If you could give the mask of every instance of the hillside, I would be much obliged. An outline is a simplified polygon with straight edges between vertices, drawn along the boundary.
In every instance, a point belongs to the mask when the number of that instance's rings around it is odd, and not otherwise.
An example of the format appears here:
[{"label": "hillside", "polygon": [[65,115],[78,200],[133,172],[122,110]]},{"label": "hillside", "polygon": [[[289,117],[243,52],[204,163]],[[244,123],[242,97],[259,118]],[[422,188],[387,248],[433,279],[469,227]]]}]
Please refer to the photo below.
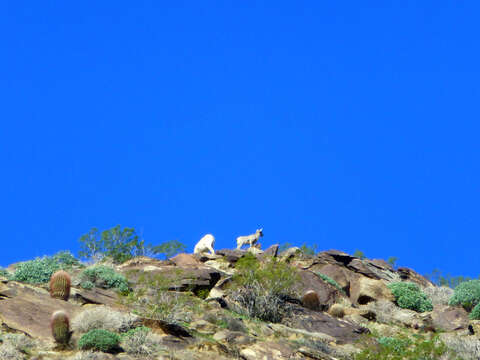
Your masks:
[{"label": "hillside", "polygon": [[[0,276],[0,359],[63,359],[74,360],[119,359],[319,359],[323,360],[346,359],[465,359],[480,359],[480,322],[476,304],[480,302],[480,287],[475,279],[454,290],[437,286],[410,268],[395,268],[383,260],[362,259],[336,250],[323,251],[311,256],[295,246],[278,254],[278,244],[263,251],[254,247],[247,250],[217,250],[215,255],[180,254],[168,260],[159,260],[147,257],[136,257],[117,265],[107,260],[86,266],[67,254],[10,265]],[[65,295],[63,282],[58,287],[67,300],[51,297],[49,280],[52,273],[60,269],[68,272],[71,291]],[[53,338],[50,323],[53,313],[62,309],[67,315],[72,336],[61,327],[56,328],[57,342]],[[57,339],[67,337],[63,344]]]}]

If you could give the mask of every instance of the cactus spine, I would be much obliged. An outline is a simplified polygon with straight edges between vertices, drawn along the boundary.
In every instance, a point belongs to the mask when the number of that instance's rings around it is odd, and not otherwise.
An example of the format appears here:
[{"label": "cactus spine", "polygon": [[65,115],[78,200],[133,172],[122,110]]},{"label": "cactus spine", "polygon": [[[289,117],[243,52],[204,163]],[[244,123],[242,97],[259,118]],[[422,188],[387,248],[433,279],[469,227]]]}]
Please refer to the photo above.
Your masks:
[{"label": "cactus spine", "polygon": [[67,301],[70,295],[71,281],[70,277],[68,273],[62,270],[56,272],[51,276],[50,283],[50,293],[51,297],[61,299]]},{"label": "cactus spine", "polygon": [[51,323],[51,327],[52,335],[56,342],[63,345],[67,345],[69,343],[72,332],[69,329],[69,319],[67,314],[64,311],[60,310],[56,311],[52,314]]}]

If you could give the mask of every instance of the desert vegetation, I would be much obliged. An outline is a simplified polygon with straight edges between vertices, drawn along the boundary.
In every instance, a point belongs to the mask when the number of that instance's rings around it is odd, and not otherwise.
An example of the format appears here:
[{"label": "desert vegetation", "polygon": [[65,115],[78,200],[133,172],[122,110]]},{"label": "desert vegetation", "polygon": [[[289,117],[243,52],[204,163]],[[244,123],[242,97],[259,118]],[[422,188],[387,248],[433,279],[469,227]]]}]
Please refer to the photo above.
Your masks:
[{"label": "desert vegetation", "polygon": [[[217,254],[199,255],[185,254],[174,256],[184,245],[177,242],[167,242],[155,247],[142,241],[133,228],[118,227],[101,232],[93,230],[81,238],[83,262],[67,251],[15,264],[0,272],[3,286],[0,290],[0,315],[6,316],[4,329],[0,331],[0,357],[6,359],[34,359],[40,353],[48,352],[51,359],[94,360],[120,354],[124,359],[187,359],[200,352],[206,358],[249,360],[269,356],[281,358],[343,360],[400,360],[465,360],[478,359],[480,352],[480,280],[468,280],[455,283],[455,287],[437,286],[412,270],[401,272],[395,268],[396,257],[374,265],[357,251],[354,266],[346,266],[341,257],[351,260],[351,256],[341,252],[318,252],[316,245],[285,249],[277,256],[277,251],[265,252],[258,248],[246,250],[222,250]],[[8,319],[16,313],[2,308],[16,299],[24,305],[29,303],[46,324],[36,329],[36,317]],[[456,314],[451,320],[441,320],[449,312]],[[50,324],[50,332],[42,330]]]}]

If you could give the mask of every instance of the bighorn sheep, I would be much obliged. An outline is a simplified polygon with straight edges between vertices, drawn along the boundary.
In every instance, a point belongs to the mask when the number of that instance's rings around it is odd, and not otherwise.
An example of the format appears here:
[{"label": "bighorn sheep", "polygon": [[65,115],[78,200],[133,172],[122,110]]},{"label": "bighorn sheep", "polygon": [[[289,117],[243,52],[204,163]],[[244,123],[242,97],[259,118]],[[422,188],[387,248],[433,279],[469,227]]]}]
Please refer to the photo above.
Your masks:
[{"label": "bighorn sheep", "polygon": [[194,248],[194,254],[200,254],[206,251],[210,251],[211,255],[215,254],[213,247],[215,240],[214,236],[210,234],[207,234],[198,241]]},{"label": "bighorn sheep", "polygon": [[237,237],[237,249],[239,249],[244,245],[249,244],[251,248],[256,242],[257,242],[259,238],[263,236],[263,228],[259,229],[257,229],[255,233],[247,236],[241,236]]}]

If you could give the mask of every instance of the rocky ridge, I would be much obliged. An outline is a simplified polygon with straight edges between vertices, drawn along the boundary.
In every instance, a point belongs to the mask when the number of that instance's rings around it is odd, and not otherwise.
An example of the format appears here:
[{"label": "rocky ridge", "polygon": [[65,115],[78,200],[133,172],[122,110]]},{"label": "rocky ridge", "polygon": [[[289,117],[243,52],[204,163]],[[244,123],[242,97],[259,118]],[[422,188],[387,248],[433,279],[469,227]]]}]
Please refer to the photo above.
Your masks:
[{"label": "rocky ridge", "polygon": [[[246,250],[219,249],[215,255],[202,255],[180,254],[166,261],[145,257],[137,257],[113,268],[128,277],[132,291],[139,290],[145,277],[163,280],[161,290],[152,286],[140,297],[148,302],[162,292],[171,297],[164,300],[173,306],[172,318],[151,316],[144,312],[133,314],[141,302],[132,303],[113,290],[99,286],[84,290],[75,279],[82,269],[71,269],[72,287],[69,301],[51,298],[45,285],[29,285],[0,277],[0,314],[1,334],[20,334],[35,343],[30,350],[18,353],[25,359],[218,359],[320,359],[324,360],[353,359],[372,331],[387,336],[403,332],[426,334],[440,334],[447,345],[462,340],[479,341],[480,327],[476,321],[469,320],[467,312],[462,308],[434,302],[433,311],[420,313],[398,307],[387,284],[400,281],[416,283],[422,290],[438,288],[423,276],[408,268],[394,268],[383,260],[361,259],[337,250],[322,251],[315,255],[307,255],[295,247],[278,254],[278,244],[263,251],[256,248]],[[269,261],[273,257],[297,269],[299,277],[294,286],[294,296],[283,299],[288,309],[288,316],[275,323],[250,318],[242,314],[241,307],[231,291],[232,277],[236,272],[235,263],[252,252],[260,263]],[[159,350],[154,353],[137,353],[120,348],[114,353],[89,353],[77,350],[76,344],[81,333],[81,323],[88,322],[85,314],[94,311],[99,322],[108,323],[115,314],[116,323],[122,323],[113,329],[119,331],[142,325],[152,329],[151,346]],[[72,320],[74,333],[70,347],[60,347],[53,340],[49,327],[50,317],[55,310],[64,310]],[[0,356],[4,345],[0,344]]]}]

